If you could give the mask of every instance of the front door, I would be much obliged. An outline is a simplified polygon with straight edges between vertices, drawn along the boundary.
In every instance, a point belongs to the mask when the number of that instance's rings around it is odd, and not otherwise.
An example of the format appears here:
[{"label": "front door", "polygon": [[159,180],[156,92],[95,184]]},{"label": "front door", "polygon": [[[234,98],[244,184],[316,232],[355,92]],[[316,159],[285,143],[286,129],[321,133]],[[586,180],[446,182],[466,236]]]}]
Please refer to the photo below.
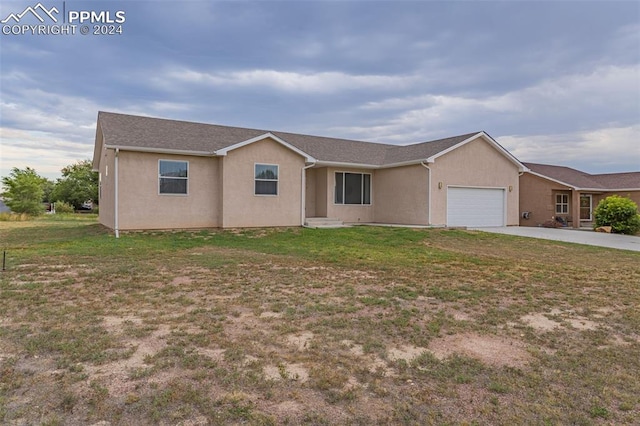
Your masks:
[{"label": "front door", "polygon": [[592,221],[592,194],[580,194],[580,221]]}]

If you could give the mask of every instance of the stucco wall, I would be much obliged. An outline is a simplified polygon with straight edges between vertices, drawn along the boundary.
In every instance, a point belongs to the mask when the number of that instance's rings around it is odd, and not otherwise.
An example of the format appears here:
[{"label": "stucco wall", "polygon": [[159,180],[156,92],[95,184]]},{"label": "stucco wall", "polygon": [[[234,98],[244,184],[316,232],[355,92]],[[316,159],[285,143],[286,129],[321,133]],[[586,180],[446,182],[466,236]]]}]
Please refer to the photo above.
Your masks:
[{"label": "stucco wall", "polygon": [[[445,225],[447,217],[447,186],[461,186],[505,189],[507,200],[506,225],[518,225],[519,221],[519,192],[518,169],[516,165],[508,159],[482,138],[478,138],[438,158],[430,166],[432,170],[432,176],[431,189],[432,193],[431,202],[432,211],[431,220],[433,225]],[[442,188],[438,187],[438,182],[442,182]]]},{"label": "stucco wall", "polygon": [[314,169],[315,179],[315,217],[327,217],[328,193],[328,185],[327,168],[321,168],[317,169]]},{"label": "stucco wall", "polygon": [[[99,204],[99,222],[105,226],[113,229],[115,225],[114,221],[115,219],[115,200],[114,196],[115,192],[114,167],[114,151],[105,149],[102,147],[100,155],[99,168],[100,183]],[[103,137],[99,133],[100,145]]]},{"label": "stucco wall", "polygon": [[374,197],[376,201],[374,205],[375,222],[384,223],[423,225],[428,224],[428,170],[419,164],[410,166],[387,169],[380,169],[375,171]]},{"label": "stucco wall", "polygon": [[540,225],[556,216],[555,209],[555,195],[558,193],[568,194],[569,209],[567,214],[558,216],[573,217],[572,208],[573,202],[571,192],[571,188],[525,172],[519,179],[520,185],[520,212],[530,212],[529,219],[524,219],[520,216],[520,226],[536,226]]},{"label": "stucco wall", "polygon": [[[327,212],[326,217],[337,218],[346,223],[374,222],[374,207],[376,202],[375,195],[375,189],[376,181],[375,172],[371,170],[354,168],[332,168],[330,167],[326,169],[326,192],[325,201],[327,208]],[[335,204],[335,172],[367,173],[371,173],[371,205],[359,205]]]},{"label": "stucco wall", "polygon": [[[118,168],[119,190],[119,228],[123,230],[132,229],[159,229],[220,227],[218,211],[220,188],[217,170],[219,159],[215,158],[120,151]],[[188,195],[177,195],[159,194],[158,163],[160,159],[171,160],[188,161]]]},{"label": "stucco wall", "polygon": [[[304,165],[304,158],[289,149],[270,139],[266,139],[229,152],[223,159],[223,178],[224,186],[222,200],[223,218],[222,227],[233,227],[292,226],[299,226],[302,222],[301,192],[302,184],[302,169]],[[279,166],[278,196],[254,195],[254,167],[256,163],[263,164],[275,164]]]},{"label": "stucco wall", "polygon": [[310,168],[306,170],[305,185],[305,217],[317,217],[316,210],[316,181],[317,169]]}]

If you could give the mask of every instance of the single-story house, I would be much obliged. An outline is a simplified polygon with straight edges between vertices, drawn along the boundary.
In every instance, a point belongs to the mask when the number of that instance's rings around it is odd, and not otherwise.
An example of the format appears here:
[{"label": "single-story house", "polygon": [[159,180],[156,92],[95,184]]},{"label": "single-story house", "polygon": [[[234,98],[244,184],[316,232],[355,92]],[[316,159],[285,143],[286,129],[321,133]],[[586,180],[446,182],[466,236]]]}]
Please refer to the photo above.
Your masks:
[{"label": "single-story house", "polygon": [[484,226],[519,225],[519,175],[527,168],[483,131],[432,141],[402,146],[281,132],[224,126],[103,112],[98,113],[93,165],[100,177],[99,201],[101,223],[116,230],[159,229],[179,228],[300,226],[315,218],[332,218],[345,223],[384,223],[413,225]]},{"label": "single-story house", "polygon": [[600,174],[591,174],[567,167],[532,163],[523,163],[528,169],[520,178],[520,208],[522,212],[520,226],[538,226],[549,220],[559,220],[571,227],[577,228],[591,226],[593,221],[593,211],[601,200],[611,195],[617,195],[630,198],[640,206],[640,172]]}]

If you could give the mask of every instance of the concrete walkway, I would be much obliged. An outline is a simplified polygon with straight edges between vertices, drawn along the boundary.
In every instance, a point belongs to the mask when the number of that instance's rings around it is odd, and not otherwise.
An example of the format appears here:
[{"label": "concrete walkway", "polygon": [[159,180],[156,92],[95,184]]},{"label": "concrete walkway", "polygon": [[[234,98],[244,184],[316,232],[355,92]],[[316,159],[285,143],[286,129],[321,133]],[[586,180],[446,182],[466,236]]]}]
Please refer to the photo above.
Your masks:
[{"label": "concrete walkway", "polygon": [[598,233],[593,231],[579,230],[564,228],[522,227],[498,227],[476,228],[469,228],[469,229],[487,232],[550,240],[604,247],[625,250],[640,251],[640,237],[616,234]]}]

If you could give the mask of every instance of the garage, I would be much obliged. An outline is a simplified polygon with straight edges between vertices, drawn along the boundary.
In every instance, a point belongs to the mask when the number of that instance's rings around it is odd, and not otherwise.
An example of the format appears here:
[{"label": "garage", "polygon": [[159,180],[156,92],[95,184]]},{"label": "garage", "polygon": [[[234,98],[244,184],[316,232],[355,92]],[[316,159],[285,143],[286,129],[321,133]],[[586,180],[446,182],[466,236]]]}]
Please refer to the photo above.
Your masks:
[{"label": "garage", "polygon": [[505,226],[505,189],[485,188],[455,187],[449,187],[447,190],[447,226],[487,227],[492,226]]}]

